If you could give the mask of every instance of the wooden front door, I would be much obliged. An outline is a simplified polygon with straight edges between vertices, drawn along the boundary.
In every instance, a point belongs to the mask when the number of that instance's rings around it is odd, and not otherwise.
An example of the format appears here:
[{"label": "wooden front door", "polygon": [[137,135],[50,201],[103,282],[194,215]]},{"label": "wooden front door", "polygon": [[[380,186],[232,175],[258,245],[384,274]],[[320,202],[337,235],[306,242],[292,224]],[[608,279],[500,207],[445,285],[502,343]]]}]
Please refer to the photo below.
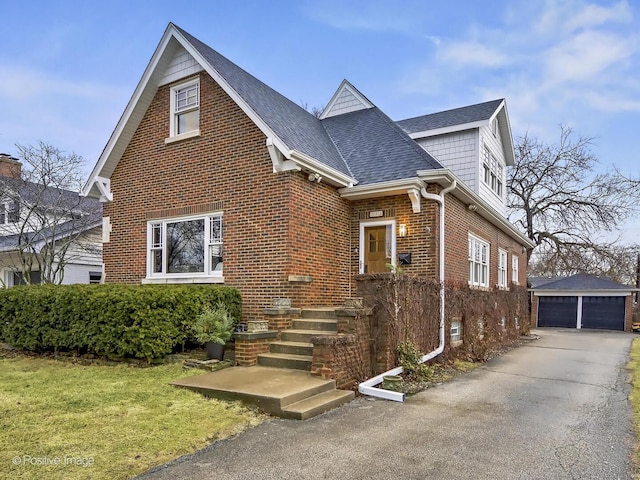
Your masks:
[{"label": "wooden front door", "polygon": [[391,263],[391,246],[389,242],[387,230],[390,228],[387,224],[379,226],[365,227],[364,232],[365,237],[364,242],[364,273],[382,273],[388,271],[386,265]]}]

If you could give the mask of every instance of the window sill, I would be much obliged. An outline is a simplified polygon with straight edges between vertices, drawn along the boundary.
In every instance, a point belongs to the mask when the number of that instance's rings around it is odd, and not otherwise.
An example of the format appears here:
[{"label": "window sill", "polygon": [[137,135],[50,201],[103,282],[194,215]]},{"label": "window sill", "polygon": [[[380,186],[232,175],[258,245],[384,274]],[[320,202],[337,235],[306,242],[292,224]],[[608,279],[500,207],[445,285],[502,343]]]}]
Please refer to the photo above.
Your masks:
[{"label": "window sill", "polygon": [[452,348],[456,348],[462,346],[463,344],[463,340],[452,340],[451,342],[451,346]]},{"label": "window sill", "polygon": [[168,144],[192,138],[201,136],[200,129],[197,129],[192,131],[177,135],[172,136],[167,138],[164,140],[165,144]]},{"label": "window sill", "polygon": [[142,279],[142,284],[224,284],[224,276],[203,276],[201,277],[149,277]]}]

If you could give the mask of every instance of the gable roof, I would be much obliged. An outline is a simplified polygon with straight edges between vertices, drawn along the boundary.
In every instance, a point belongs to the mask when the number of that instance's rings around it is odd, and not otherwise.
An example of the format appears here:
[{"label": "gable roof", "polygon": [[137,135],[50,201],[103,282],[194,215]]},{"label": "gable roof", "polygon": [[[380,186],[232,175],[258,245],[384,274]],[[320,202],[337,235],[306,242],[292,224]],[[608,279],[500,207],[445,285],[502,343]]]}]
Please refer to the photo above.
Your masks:
[{"label": "gable roof", "polygon": [[376,106],[371,102],[348,81],[344,79],[334,94],[321,113],[320,120],[333,116],[369,108]]},{"label": "gable roof", "polygon": [[488,122],[505,99],[499,99],[491,101],[420,116],[398,121],[398,125],[406,132],[410,134],[454,126],[459,126],[481,122]]},{"label": "gable roof", "polygon": [[22,234],[0,235],[0,252],[17,250],[20,240],[29,244],[40,243],[47,239],[53,239],[57,240],[99,227],[102,223],[102,205],[97,199],[81,197],[78,192],[54,187],[44,187],[39,184],[10,177],[0,176],[0,186],[9,191],[8,198],[15,197],[19,198],[19,203],[29,205],[37,205],[45,212],[52,208],[75,214],[82,215],[81,220],[74,219],[51,226],[42,228],[35,232],[27,232]]},{"label": "gable roof", "polygon": [[532,286],[532,290],[539,291],[602,291],[606,290],[623,291],[635,290],[633,288],[608,279],[586,274],[576,274],[571,276],[557,279],[542,284],[535,287]]},{"label": "gable roof", "polygon": [[408,136],[387,116],[377,106],[326,118],[321,122],[361,185],[383,182],[406,178],[416,177],[418,170],[443,169],[442,165]]},{"label": "gable roof", "polygon": [[498,99],[490,101],[439,112],[398,121],[398,125],[413,139],[421,138],[456,132],[489,125],[492,120],[497,119],[503,143],[506,165],[515,165],[515,155],[511,129],[505,99]]},{"label": "gable roof", "polygon": [[259,80],[205,44],[175,25],[174,28],[200,53],[210,67],[216,71],[248,106],[290,150],[296,150],[320,161],[326,165],[350,177],[349,169],[324,130],[319,119]]}]

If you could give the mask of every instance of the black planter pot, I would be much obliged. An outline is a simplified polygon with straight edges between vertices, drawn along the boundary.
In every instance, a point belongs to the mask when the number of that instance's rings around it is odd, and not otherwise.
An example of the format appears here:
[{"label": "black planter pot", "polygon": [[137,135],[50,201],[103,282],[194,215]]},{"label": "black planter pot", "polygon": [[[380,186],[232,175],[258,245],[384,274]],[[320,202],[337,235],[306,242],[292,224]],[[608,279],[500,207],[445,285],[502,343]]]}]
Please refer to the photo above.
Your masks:
[{"label": "black planter pot", "polygon": [[206,344],[207,358],[212,359],[223,360],[224,352],[224,346],[226,345],[212,342],[208,342]]}]

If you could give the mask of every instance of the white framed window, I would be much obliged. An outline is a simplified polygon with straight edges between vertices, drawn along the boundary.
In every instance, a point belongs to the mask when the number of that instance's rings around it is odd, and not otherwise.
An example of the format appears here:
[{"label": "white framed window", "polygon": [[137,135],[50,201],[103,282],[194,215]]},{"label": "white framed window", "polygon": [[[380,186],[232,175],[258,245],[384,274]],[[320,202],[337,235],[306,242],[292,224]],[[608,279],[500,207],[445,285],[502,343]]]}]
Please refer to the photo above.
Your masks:
[{"label": "white framed window", "polygon": [[498,252],[498,288],[507,288],[507,252],[503,250],[499,249]]},{"label": "white framed window", "polygon": [[455,320],[451,322],[450,336],[451,342],[452,343],[460,341],[462,338],[462,326],[460,321]]},{"label": "white framed window", "polygon": [[170,137],[178,137],[182,136],[186,137],[199,134],[199,104],[200,82],[198,78],[185,83],[172,87],[170,93],[170,107],[171,111],[170,124]]},{"label": "white framed window", "polygon": [[489,147],[485,143],[484,147],[482,179],[485,184],[490,187],[493,192],[501,198],[503,195],[503,185],[504,167],[502,164],[491,151]]},{"label": "white framed window", "polygon": [[197,217],[189,217],[150,221],[148,225],[148,231],[147,278],[177,278],[207,276],[222,276],[223,270],[223,229],[222,212],[210,215]]},{"label": "white framed window", "polygon": [[470,234],[469,233],[468,242],[469,277],[468,281],[469,285],[487,287],[489,286],[489,272],[488,268],[489,262],[489,243],[486,242]]},{"label": "white framed window", "polygon": [[491,123],[491,128],[493,135],[497,137],[498,133],[498,121],[497,117],[493,119]]},{"label": "white framed window", "polygon": [[512,255],[512,283],[517,284],[519,283],[519,257],[515,255]]},{"label": "white framed window", "polygon": [[19,218],[19,207],[15,204],[10,202],[4,201],[6,202],[0,202],[0,225],[18,222]]}]

